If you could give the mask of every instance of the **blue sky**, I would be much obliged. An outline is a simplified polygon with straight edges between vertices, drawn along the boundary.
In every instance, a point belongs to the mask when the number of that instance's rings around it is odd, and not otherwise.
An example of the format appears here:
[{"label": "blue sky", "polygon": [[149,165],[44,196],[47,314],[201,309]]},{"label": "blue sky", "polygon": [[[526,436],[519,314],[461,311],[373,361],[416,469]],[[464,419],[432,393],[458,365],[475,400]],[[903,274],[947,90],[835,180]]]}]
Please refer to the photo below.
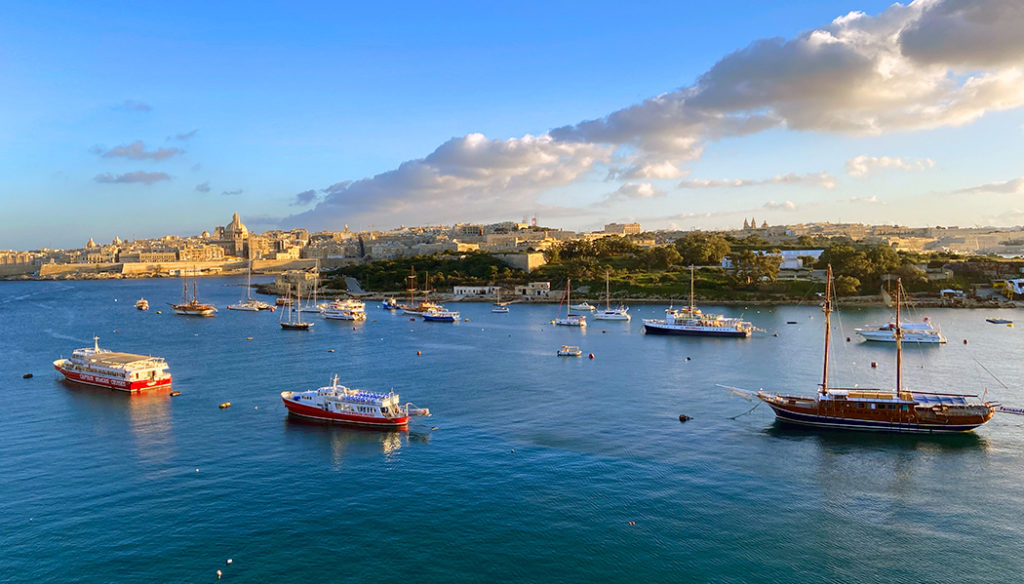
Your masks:
[{"label": "blue sky", "polygon": [[541,223],[585,230],[613,221],[638,220],[651,228],[731,228],[750,215],[774,223],[821,221],[962,225],[1023,223],[1024,53],[1024,15],[1012,0],[953,3],[930,0],[900,7],[885,2],[545,3],[484,6],[474,3],[361,5],[268,3],[6,3],[0,31],[0,195],[4,203],[0,248],[79,247],[85,240],[193,234],[227,222],[235,210],[255,229],[298,226],[335,229],[513,219],[536,215]]}]

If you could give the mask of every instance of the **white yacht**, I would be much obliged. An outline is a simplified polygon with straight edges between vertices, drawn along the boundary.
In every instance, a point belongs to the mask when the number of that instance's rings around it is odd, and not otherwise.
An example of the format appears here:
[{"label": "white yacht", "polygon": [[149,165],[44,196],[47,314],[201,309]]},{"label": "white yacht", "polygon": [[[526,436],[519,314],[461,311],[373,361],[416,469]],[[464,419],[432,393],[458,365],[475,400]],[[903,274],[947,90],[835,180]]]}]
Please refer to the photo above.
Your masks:
[{"label": "white yacht", "polygon": [[[926,319],[921,323],[901,322],[899,326],[902,332],[902,338],[903,342],[945,344],[948,340],[942,335],[940,330],[933,326],[931,322]],[[889,342],[896,343],[896,323],[892,322],[883,324],[867,325],[853,330],[866,341]]]}]

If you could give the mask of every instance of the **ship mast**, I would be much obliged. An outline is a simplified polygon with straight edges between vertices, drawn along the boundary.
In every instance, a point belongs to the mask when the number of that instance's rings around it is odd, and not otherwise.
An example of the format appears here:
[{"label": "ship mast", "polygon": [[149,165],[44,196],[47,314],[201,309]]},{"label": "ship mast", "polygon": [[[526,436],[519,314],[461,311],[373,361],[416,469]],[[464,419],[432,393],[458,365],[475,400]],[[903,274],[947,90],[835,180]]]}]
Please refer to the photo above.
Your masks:
[{"label": "ship mast", "polygon": [[902,288],[901,279],[897,279],[896,292],[896,315],[894,335],[897,349],[896,358],[896,394],[898,399],[902,390],[901,377],[902,379],[902,343],[903,333],[900,324],[900,308]]},{"label": "ship mast", "polygon": [[689,305],[690,315],[693,316],[694,314],[694,267],[691,263],[690,294]]},{"label": "ship mast", "polygon": [[827,387],[829,358],[830,336],[830,315],[832,311],[832,285],[833,277],[831,264],[828,264],[827,273],[825,297],[822,309],[825,316],[824,358],[823,375],[821,386],[821,394],[825,395],[828,391]]}]

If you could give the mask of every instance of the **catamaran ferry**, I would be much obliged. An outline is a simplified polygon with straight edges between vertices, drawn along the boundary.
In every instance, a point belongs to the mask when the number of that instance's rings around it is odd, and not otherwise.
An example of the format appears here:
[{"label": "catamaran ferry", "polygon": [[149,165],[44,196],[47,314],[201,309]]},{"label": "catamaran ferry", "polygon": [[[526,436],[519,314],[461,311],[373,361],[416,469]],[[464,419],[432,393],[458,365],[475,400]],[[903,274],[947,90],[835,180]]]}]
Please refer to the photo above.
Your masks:
[{"label": "catamaran ferry", "polygon": [[407,426],[411,416],[430,416],[430,411],[425,408],[418,408],[409,403],[399,405],[399,396],[393,391],[385,394],[350,388],[338,384],[338,378],[335,374],[331,385],[312,390],[300,392],[286,391],[281,393],[282,400],[289,413],[296,416],[326,421],[378,427],[399,428]]},{"label": "catamaran ferry", "polygon": [[53,362],[54,368],[70,381],[130,392],[134,392],[171,385],[172,378],[168,370],[168,366],[163,358],[112,351],[98,347],[98,337],[94,337],[94,347],[75,349],[70,359],[59,359]]}]

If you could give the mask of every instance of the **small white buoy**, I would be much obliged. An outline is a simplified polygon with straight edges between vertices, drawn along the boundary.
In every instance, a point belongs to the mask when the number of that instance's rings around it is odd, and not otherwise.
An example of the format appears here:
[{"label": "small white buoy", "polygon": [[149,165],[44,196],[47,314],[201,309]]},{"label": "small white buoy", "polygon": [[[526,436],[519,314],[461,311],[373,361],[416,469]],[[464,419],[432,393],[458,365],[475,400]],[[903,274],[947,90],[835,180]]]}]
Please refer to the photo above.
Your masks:
[{"label": "small white buoy", "polygon": [[218,569],[216,572],[217,579],[221,579],[222,575],[222,571]]},{"label": "small white buoy", "polygon": [[233,562],[234,561],[230,558],[229,557],[226,561],[226,565],[231,565]]},{"label": "small white buoy", "polygon": [[199,470],[197,467],[195,470],[196,474],[197,472],[198,474]]}]

